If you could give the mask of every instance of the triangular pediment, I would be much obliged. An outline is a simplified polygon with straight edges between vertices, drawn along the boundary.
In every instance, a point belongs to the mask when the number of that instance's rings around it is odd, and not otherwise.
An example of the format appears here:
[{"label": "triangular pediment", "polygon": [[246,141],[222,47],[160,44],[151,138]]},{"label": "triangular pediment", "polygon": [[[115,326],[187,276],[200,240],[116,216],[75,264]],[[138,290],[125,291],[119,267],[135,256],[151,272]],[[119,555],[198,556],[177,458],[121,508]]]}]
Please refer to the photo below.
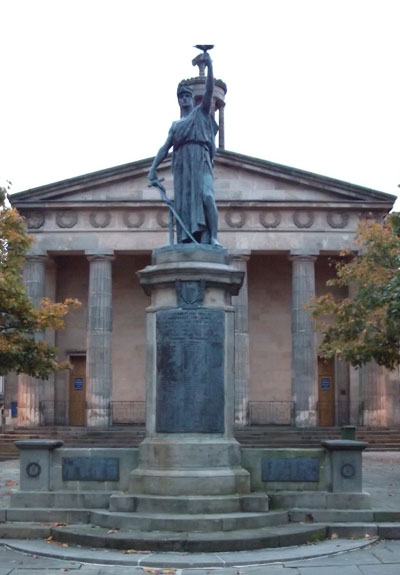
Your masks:
[{"label": "triangular pediment", "polygon": [[[306,203],[357,202],[387,205],[389,210],[396,198],[389,194],[263,160],[223,150],[217,153],[214,167],[215,193],[217,201],[250,202]],[[148,202],[159,201],[159,192],[153,188],[149,190],[147,175],[153,158],[143,160],[88,174],[21,192],[11,196],[11,203],[20,208],[37,205],[101,203]],[[159,176],[165,178],[165,185],[171,196],[173,186],[170,166],[170,156],[159,169]]]}]

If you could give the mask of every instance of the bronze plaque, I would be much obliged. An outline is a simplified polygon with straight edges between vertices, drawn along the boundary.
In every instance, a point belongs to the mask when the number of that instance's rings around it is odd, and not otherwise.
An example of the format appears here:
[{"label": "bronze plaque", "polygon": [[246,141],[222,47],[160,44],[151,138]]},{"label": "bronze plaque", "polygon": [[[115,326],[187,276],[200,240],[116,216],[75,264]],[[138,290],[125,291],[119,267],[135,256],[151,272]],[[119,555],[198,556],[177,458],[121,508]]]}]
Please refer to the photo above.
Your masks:
[{"label": "bronze plaque", "polygon": [[157,389],[156,412],[156,431],[167,433],[224,433],[224,311],[205,309],[185,309],[161,310],[157,315],[156,327],[157,331]]}]

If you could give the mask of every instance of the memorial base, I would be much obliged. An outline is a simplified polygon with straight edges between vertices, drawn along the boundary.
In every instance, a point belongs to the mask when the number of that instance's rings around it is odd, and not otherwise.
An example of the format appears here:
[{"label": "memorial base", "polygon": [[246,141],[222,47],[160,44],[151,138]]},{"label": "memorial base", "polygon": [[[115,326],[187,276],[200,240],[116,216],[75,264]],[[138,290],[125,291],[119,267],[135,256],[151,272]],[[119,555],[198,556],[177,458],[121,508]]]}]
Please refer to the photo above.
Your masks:
[{"label": "memorial base", "polygon": [[250,474],[241,467],[240,446],[233,437],[234,403],[234,310],[231,304],[231,296],[238,293],[244,274],[232,267],[226,250],[209,246],[177,245],[154,250],[151,265],[139,272],[140,281],[146,293],[151,296],[151,304],[147,309],[147,411],[146,418],[147,436],[139,449],[139,466],[130,474],[129,493],[167,496],[222,496],[250,493]]}]

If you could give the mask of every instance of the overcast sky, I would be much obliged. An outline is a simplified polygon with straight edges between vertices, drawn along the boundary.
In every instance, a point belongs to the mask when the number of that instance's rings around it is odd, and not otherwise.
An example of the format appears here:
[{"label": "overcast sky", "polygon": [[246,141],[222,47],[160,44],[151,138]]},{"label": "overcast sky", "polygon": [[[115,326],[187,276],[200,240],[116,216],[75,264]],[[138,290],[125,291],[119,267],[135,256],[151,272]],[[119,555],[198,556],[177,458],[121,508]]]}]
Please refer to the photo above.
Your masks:
[{"label": "overcast sky", "polygon": [[216,44],[212,54],[216,77],[223,79],[228,87],[225,115],[226,149],[398,195],[400,179],[400,83],[399,66],[400,44],[400,1],[394,0],[204,0],[200,2],[177,0],[0,0],[0,73],[0,178],[12,180],[14,192],[152,156],[165,140],[171,121],[177,118],[176,85],[181,79],[197,75],[190,62],[197,52],[191,45],[206,42]]}]

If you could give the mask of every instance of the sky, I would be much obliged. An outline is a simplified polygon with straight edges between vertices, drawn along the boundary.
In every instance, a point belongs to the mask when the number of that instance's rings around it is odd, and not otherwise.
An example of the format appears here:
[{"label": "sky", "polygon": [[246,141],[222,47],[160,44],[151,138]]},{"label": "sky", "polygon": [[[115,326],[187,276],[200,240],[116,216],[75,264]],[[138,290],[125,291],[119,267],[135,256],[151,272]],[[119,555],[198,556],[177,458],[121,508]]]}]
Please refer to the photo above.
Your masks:
[{"label": "sky", "polygon": [[[226,81],[225,149],[346,181],[394,195],[400,194],[400,79],[399,70],[400,36],[398,29],[400,1],[393,0],[204,0],[200,2],[171,0],[0,0],[0,136],[0,182],[11,181],[16,192],[156,155],[167,135],[171,122],[179,116],[175,89],[180,80],[198,75],[191,62],[197,54],[194,43],[216,44],[211,53],[216,77]],[[395,207],[400,211],[400,198]]]}]

